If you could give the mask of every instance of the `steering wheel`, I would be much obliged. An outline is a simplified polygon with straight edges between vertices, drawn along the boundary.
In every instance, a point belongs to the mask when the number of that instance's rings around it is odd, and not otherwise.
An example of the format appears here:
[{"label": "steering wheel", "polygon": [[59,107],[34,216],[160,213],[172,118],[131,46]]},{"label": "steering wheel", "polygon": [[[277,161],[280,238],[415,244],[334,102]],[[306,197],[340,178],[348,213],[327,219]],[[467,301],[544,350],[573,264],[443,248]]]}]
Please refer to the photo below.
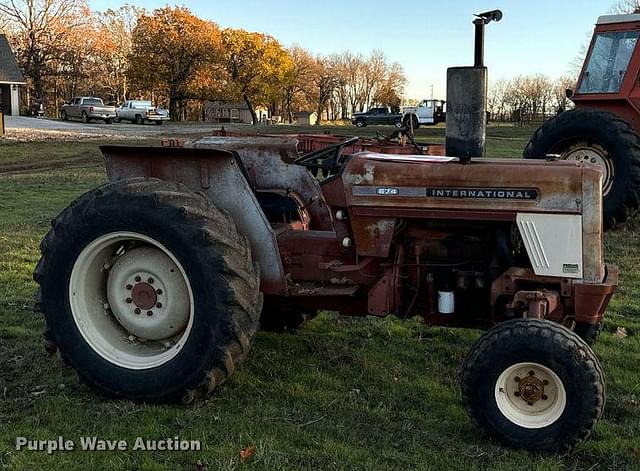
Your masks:
[{"label": "steering wheel", "polygon": [[331,145],[304,155],[295,160],[294,164],[303,166],[309,168],[316,177],[319,170],[322,170],[324,176],[327,177],[335,173],[341,166],[341,158],[344,148],[357,142],[360,137],[352,137],[337,144]]}]

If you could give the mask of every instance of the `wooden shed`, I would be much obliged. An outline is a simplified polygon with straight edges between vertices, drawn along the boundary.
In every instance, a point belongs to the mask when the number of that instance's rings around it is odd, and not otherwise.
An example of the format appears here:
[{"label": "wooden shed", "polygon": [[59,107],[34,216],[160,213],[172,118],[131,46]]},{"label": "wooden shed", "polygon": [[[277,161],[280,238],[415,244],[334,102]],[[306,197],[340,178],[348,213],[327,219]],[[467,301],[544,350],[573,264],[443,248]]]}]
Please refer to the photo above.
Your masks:
[{"label": "wooden shed", "polygon": [[302,111],[295,113],[295,120],[297,125],[315,125],[317,121],[317,112]]}]

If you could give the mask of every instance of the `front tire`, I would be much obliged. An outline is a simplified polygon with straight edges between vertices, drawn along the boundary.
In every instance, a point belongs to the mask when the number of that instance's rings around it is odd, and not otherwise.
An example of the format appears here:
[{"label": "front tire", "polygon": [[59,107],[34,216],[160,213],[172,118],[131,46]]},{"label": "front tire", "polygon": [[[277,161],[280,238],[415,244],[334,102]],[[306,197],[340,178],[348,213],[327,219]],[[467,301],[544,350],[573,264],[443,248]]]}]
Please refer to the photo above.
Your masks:
[{"label": "front tire", "polygon": [[361,119],[357,119],[355,125],[357,126],[355,127],[361,128],[366,127],[366,122],[363,120]]},{"label": "front tire", "polygon": [[140,125],[144,124],[144,120],[142,116],[140,115],[136,115],[135,118],[135,124]]},{"label": "front tire", "polygon": [[524,150],[524,158],[544,159],[547,154],[559,154],[561,159],[587,161],[601,165],[603,169],[603,220],[605,228],[611,228],[623,223],[637,211],[640,203],[640,135],[626,122],[613,113],[590,109],[575,109],[561,114],[547,121],[534,134]]},{"label": "front tire", "polygon": [[68,121],[68,117],[66,111],[63,110],[61,113],[61,119],[64,121]]},{"label": "front tire", "polygon": [[461,381],[463,401],[470,416],[482,427],[507,445],[530,450],[550,451],[563,450],[588,437],[602,413],[605,400],[603,372],[598,360],[592,350],[577,335],[560,325],[547,320],[519,319],[505,322],[491,329],[476,342],[464,361]]},{"label": "front tire", "polygon": [[87,113],[83,111],[81,115],[81,119],[83,123],[88,123],[89,121],[89,119]]},{"label": "front tire", "polygon": [[42,257],[33,276],[41,288],[41,309],[45,315],[49,337],[59,348],[66,361],[74,367],[83,381],[107,394],[142,401],[162,402],[180,399],[189,402],[210,392],[229,377],[246,356],[258,327],[262,298],[259,288],[259,274],[251,259],[251,252],[246,238],[238,233],[232,220],[210,204],[206,197],[192,192],[182,185],[153,179],[132,179],[103,186],[84,195],[62,212],[41,244]]}]

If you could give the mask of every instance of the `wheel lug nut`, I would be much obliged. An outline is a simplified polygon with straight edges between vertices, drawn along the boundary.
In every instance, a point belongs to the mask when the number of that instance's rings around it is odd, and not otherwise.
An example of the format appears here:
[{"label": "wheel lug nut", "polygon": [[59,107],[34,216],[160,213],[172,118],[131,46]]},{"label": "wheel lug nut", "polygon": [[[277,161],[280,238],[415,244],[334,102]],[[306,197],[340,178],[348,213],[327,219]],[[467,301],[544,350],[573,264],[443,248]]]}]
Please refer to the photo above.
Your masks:
[{"label": "wheel lug nut", "polygon": [[520,380],[520,377],[515,377],[514,380],[515,378],[515,382],[520,382],[521,378]]},{"label": "wheel lug nut", "polygon": [[156,305],[157,308],[162,308],[162,303],[158,302]]},{"label": "wheel lug nut", "polygon": [[163,290],[162,289],[158,289],[157,291],[156,289],[156,293],[159,295],[162,295],[163,294]]},{"label": "wheel lug nut", "polygon": [[548,385],[549,383],[549,381],[545,379],[546,380],[541,381],[543,382],[543,385]]},{"label": "wheel lug nut", "polygon": [[135,279],[136,282],[140,282],[141,281],[141,277],[140,276],[136,276]]},{"label": "wheel lug nut", "polygon": [[149,279],[147,280],[149,284],[153,284],[154,283],[154,279],[150,277],[151,278],[147,278]]},{"label": "wheel lug nut", "polygon": [[126,287],[127,290],[130,290],[134,287],[130,284],[127,284]]},{"label": "wheel lug nut", "polygon": [[138,308],[137,307],[134,311],[136,315],[137,314],[139,315],[141,312],[142,311]]},{"label": "wheel lug nut", "polygon": [[153,311],[147,311],[147,316],[153,316]]},{"label": "wheel lug nut", "polygon": [[514,396],[518,397],[520,396],[520,392],[519,391],[515,391],[517,392],[514,392]]},{"label": "wheel lug nut", "polygon": [[541,397],[542,400],[547,400],[548,398],[548,396],[543,394]]},{"label": "wheel lug nut", "polygon": [[530,372],[529,370],[529,375],[531,376],[535,376],[535,373],[532,369]]},{"label": "wheel lug nut", "polygon": [[132,298],[127,298],[126,301],[126,303],[132,303]]}]

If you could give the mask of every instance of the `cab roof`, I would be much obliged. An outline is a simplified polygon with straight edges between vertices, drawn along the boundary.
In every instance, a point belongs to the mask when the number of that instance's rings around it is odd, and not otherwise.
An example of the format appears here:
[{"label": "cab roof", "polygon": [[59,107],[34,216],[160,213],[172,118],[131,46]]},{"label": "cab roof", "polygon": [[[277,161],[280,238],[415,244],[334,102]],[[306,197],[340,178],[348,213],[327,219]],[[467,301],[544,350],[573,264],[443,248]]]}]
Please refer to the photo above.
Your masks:
[{"label": "cab roof", "polygon": [[619,15],[608,15],[600,16],[597,21],[597,25],[607,24],[611,24],[633,22],[640,22],[640,14],[623,14]]}]

